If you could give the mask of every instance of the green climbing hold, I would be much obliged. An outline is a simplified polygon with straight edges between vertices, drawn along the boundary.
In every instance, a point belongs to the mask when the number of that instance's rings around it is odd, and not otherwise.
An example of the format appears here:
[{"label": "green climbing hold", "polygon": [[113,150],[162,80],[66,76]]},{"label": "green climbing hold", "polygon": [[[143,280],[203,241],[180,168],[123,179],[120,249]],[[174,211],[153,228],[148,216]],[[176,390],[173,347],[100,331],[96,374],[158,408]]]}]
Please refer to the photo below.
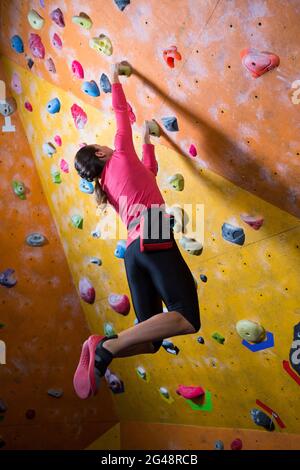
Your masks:
[{"label": "green climbing hold", "polygon": [[212,338],[216,340],[218,343],[223,344],[224,344],[225,340],[225,337],[220,334],[221,333],[216,332],[212,334]]},{"label": "green climbing hold", "polygon": [[105,323],[104,326],[104,335],[108,337],[111,337],[116,335],[115,329],[114,329],[113,325],[109,323]]},{"label": "green climbing hold", "polygon": [[60,172],[58,168],[54,166],[51,170],[51,175],[53,183],[58,184],[62,183],[61,176]]},{"label": "green climbing hold", "polygon": [[82,229],[83,227],[83,217],[80,215],[76,214],[71,217],[71,220],[72,224],[75,228]]},{"label": "green climbing hold", "polygon": [[78,16],[73,16],[72,18],[72,22],[75,24],[77,24],[85,29],[89,29],[91,28],[93,24],[91,18],[86,14],[82,12],[80,12]]},{"label": "green climbing hold", "polygon": [[168,178],[168,182],[173,189],[177,191],[182,191],[184,188],[184,179],[182,175],[180,174],[176,174]]},{"label": "green climbing hold", "polygon": [[146,121],[147,124],[149,129],[150,135],[158,137],[160,137],[161,133],[160,128],[157,122],[154,119]]},{"label": "green climbing hold", "polygon": [[25,186],[23,182],[15,180],[12,183],[13,190],[14,192],[20,199],[25,200],[26,198],[25,190]]}]

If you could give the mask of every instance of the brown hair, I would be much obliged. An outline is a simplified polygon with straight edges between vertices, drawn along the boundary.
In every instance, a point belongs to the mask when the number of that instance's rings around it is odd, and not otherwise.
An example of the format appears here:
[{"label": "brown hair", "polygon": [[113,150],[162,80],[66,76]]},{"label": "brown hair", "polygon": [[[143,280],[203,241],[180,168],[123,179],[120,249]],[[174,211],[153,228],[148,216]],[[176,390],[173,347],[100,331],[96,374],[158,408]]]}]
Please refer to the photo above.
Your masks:
[{"label": "brown hair", "polygon": [[105,162],[100,160],[95,154],[96,148],[92,145],[86,145],[79,150],[76,154],[75,158],[74,165],[80,177],[86,180],[91,182],[95,182],[95,195],[96,201],[98,205],[102,205],[107,203],[107,195],[100,185],[99,179],[101,176],[103,168],[104,168]]}]

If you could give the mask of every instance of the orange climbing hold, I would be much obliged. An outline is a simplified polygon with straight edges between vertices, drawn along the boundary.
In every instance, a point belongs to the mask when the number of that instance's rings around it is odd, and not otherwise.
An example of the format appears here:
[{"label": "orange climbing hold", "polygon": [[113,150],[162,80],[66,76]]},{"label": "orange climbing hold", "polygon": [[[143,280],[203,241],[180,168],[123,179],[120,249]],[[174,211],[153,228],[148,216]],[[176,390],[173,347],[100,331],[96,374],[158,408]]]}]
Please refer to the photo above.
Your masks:
[{"label": "orange climbing hold", "polygon": [[270,52],[265,51],[261,51],[254,49],[250,48],[246,48],[240,52],[241,60],[242,58],[242,63],[247,70],[251,73],[252,77],[257,78],[269,71],[279,66],[280,60],[279,56]]},{"label": "orange climbing hold", "polygon": [[169,48],[164,50],[163,55],[163,57],[165,61],[170,68],[174,68],[175,64],[175,60],[181,61],[180,60],[182,59],[181,55],[178,51],[176,46],[170,46]]}]

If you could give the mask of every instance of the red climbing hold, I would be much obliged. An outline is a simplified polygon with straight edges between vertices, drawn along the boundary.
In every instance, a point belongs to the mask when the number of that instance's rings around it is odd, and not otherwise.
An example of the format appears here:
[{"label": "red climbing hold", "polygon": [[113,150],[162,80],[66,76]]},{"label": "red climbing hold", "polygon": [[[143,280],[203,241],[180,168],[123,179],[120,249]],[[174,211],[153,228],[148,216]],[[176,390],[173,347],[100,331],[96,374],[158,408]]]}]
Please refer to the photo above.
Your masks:
[{"label": "red climbing hold", "polygon": [[247,70],[251,73],[252,77],[257,78],[269,71],[279,66],[280,59],[277,55],[270,52],[265,51],[261,51],[254,49],[248,48],[241,51],[240,55],[242,60],[242,63]]},{"label": "red climbing hold", "polygon": [[62,49],[63,45],[62,41],[60,37],[57,33],[54,33],[52,40],[52,42],[53,46],[57,48],[58,49]]},{"label": "red climbing hold", "polygon": [[30,102],[26,101],[24,104],[26,110],[30,112],[34,111],[33,110],[33,108]]},{"label": "red climbing hold", "polygon": [[54,138],[55,143],[59,146],[63,145],[62,144],[62,140],[60,136],[58,135],[57,134]]},{"label": "red climbing hold", "polygon": [[240,216],[242,220],[250,226],[255,230],[259,230],[263,224],[264,222],[264,218],[260,216],[253,216],[246,214],[241,214]]},{"label": "red climbing hold", "polygon": [[236,439],[232,441],[231,446],[231,450],[241,450],[243,446],[243,444],[241,440],[242,439]]},{"label": "red climbing hold", "polygon": [[197,155],[197,150],[194,144],[191,144],[189,150],[189,154],[194,157],[198,156]]},{"label": "red climbing hold", "polygon": [[82,79],[84,78],[84,70],[82,66],[79,61],[74,60],[71,65],[73,73],[77,78]]},{"label": "red climbing hold", "polygon": [[96,296],[94,288],[90,282],[87,278],[82,278],[79,283],[79,290],[81,299],[90,304],[93,304],[95,301],[95,296]]},{"label": "red climbing hold", "polygon": [[30,34],[29,45],[30,49],[34,57],[41,58],[39,59],[44,59],[45,55],[45,49],[40,36],[37,34],[32,33]]},{"label": "red climbing hold", "polygon": [[126,295],[110,294],[108,300],[109,304],[112,309],[116,312],[121,314],[125,316],[129,313],[130,309],[130,303],[128,298]]},{"label": "red climbing hold", "polygon": [[87,116],[83,109],[76,104],[73,104],[71,108],[72,117],[73,117],[75,125],[77,129],[83,129],[85,126],[87,122]]},{"label": "red climbing hold", "polygon": [[179,385],[179,386],[176,391],[176,393],[187,399],[193,399],[197,398],[202,397],[205,395],[205,392],[203,388],[199,386],[187,386]]},{"label": "red climbing hold", "polygon": [[174,68],[175,64],[175,59],[179,61],[182,59],[181,55],[178,51],[176,46],[170,46],[169,48],[164,50],[163,55],[163,57],[165,61],[170,68]]}]

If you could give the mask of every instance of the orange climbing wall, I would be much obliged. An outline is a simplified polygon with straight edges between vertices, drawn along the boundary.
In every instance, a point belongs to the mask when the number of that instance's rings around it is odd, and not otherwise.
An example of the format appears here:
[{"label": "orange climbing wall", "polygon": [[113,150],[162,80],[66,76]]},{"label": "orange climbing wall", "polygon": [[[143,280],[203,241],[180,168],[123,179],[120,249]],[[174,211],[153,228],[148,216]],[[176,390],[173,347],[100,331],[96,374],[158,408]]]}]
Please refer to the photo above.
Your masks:
[{"label": "orange climbing wall", "polygon": [[[1,219],[0,242],[0,271],[10,268],[14,268],[17,281],[16,287],[9,289],[0,285],[0,339],[6,343],[6,364],[0,364],[0,400],[6,403],[8,410],[0,415],[0,439],[7,444],[2,449],[82,449],[114,425],[117,420],[109,391],[104,386],[97,400],[82,402],[74,394],[72,383],[73,372],[76,366],[81,343],[88,333],[84,317],[56,228],[37,174],[28,142],[18,115],[14,114],[11,121],[16,128],[14,133],[0,133],[0,161],[1,183],[0,215]],[[26,246],[25,239],[28,234],[37,231],[47,236],[48,244],[40,248]],[[19,199],[12,191],[11,182],[15,179],[23,181],[28,191],[26,200]],[[63,389],[63,396],[58,399],[47,396],[47,389]],[[35,418],[30,420],[25,417],[27,410],[35,410]],[[4,122],[2,115],[0,121],[1,129]],[[1,69],[0,80],[4,77]]]},{"label": "orange climbing wall", "polygon": [[[73,77],[70,66],[73,59],[79,60],[84,67],[87,80],[98,79],[112,61],[126,58],[135,66],[135,73],[126,83],[126,92],[137,116],[134,134],[137,150],[141,151],[140,126],[144,118],[177,115],[180,131],[163,135],[156,145],[159,167],[158,181],[168,203],[203,203],[205,208],[204,249],[201,257],[184,255],[197,281],[202,314],[202,329],[205,345],[199,346],[196,335],[173,339],[181,351],[177,357],[169,355],[163,350],[154,356],[114,361],[113,368],[125,382],[125,394],[113,397],[121,423],[138,420],[141,424],[155,422],[221,428],[257,429],[248,414],[257,398],[274,408],[286,424],[283,434],[299,434],[299,387],[283,370],[281,361],[288,358],[294,324],[299,323],[299,232],[299,144],[296,132],[298,107],[292,102],[293,84],[297,78],[299,9],[296,2],[224,1],[132,2],[122,14],[111,1],[101,2],[85,1],[84,8],[94,22],[91,31],[80,30],[70,19],[82,9],[80,2],[50,2],[44,10],[36,2],[2,2],[2,44],[3,62],[8,82],[15,71],[20,77],[24,93],[15,96],[45,194],[57,225],[76,287],[81,277],[88,277],[96,288],[96,303],[92,306],[82,304],[91,331],[102,333],[104,321],[110,321],[118,331],[133,325],[133,311],[127,318],[119,317],[108,308],[107,299],[109,292],[128,293],[123,264],[113,256],[116,240],[92,239],[91,233],[101,218],[96,212],[93,199],[78,190],[78,178],[71,165],[80,142],[112,144],[115,129],[110,108],[110,94],[91,99],[81,91],[81,81]],[[55,75],[48,73],[43,60],[36,59],[31,72],[27,69],[25,56],[16,54],[9,46],[9,38],[16,33],[23,37],[27,56],[30,25],[24,20],[30,7],[35,7],[47,21],[40,33],[46,49],[46,58],[52,57],[58,70]],[[275,347],[259,353],[252,353],[244,348],[235,332],[235,323],[244,317],[259,322],[275,335]],[[274,51],[282,58],[280,67],[255,81],[242,66],[238,52],[248,46]],[[212,412],[195,412],[174,392],[179,383],[201,385],[212,393]],[[243,226],[247,242],[241,247],[227,243],[221,237],[221,227],[224,221]],[[98,54],[87,46],[89,39],[103,32],[111,38],[114,49],[112,58]],[[176,43],[183,59],[171,71],[162,59],[163,48]],[[239,215],[243,212],[260,213],[266,218],[263,226],[257,233],[242,222]],[[73,102],[82,106],[88,115],[88,125],[82,130],[76,130],[70,112]],[[51,180],[51,167],[63,158],[69,162],[70,174],[62,174],[62,185],[55,185]],[[63,145],[51,160],[43,154],[42,145],[58,133],[62,136]],[[167,178],[174,173],[183,173],[186,188],[180,195],[169,188]],[[65,14],[66,28],[60,29],[50,20],[49,12],[60,6]],[[46,103],[58,96],[63,107],[58,115],[47,115]],[[83,230],[76,230],[70,223],[70,215],[80,213],[84,218]],[[64,45],[61,52],[52,47],[50,39],[55,31],[62,37]],[[146,384],[138,378],[134,369],[140,365],[147,369],[150,379]],[[170,404],[160,398],[158,388],[167,387],[174,402]],[[101,268],[87,264],[88,256],[100,256],[103,262]],[[220,345],[210,337],[215,330],[225,335],[225,345]],[[186,155],[191,142],[197,146],[199,156],[194,160]],[[24,109],[24,100],[32,102],[33,114]],[[202,284],[199,279],[201,272],[208,276],[208,284]],[[277,426],[276,443],[282,432]],[[212,448],[214,439],[212,435],[207,445]],[[266,447],[273,446],[263,437]]]}]

